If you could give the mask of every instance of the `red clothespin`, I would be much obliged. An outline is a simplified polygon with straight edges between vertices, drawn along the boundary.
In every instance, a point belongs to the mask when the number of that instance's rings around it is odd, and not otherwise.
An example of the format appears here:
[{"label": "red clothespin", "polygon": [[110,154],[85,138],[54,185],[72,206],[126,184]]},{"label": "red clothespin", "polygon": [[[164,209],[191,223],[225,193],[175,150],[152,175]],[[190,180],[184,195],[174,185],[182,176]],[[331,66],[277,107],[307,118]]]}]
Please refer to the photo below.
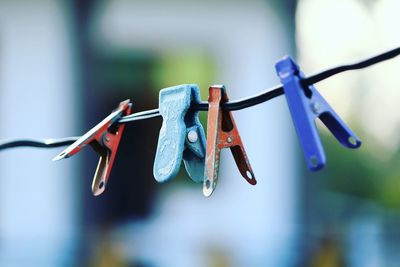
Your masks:
[{"label": "red clothespin", "polygon": [[112,167],[125,125],[117,123],[120,118],[131,113],[131,104],[129,99],[120,103],[117,109],[116,109],[101,122],[81,137],[52,160],[55,161],[73,156],[88,144],[99,154],[100,158],[94,177],[92,184],[92,191],[95,196],[99,195],[104,192]]},{"label": "red clothespin", "polygon": [[256,180],[248,159],[233,117],[231,112],[226,110],[222,110],[221,105],[229,100],[225,90],[225,87],[220,85],[214,85],[209,88],[209,104],[207,128],[207,141],[206,150],[205,171],[203,189],[203,194],[207,197],[211,195],[216,186],[218,176],[220,156],[221,149],[229,147],[230,148],[236,163],[241,174],[247,182],[253,185],[256,185]]}]

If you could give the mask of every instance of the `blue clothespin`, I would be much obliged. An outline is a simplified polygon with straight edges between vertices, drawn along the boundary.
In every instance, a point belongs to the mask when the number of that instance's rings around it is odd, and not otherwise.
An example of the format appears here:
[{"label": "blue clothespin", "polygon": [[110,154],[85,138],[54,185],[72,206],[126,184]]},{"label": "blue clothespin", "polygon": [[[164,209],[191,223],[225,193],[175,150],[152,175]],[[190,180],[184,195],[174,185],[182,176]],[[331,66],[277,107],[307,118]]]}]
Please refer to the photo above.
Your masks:
[{"label": "blue clothespin", "polygon": [[349,148],[358,148],[361,144],[360,140],[342,120],[319,93],[312,85],[307,86],[302,84],[302,80],[304,76],[299,67],[291,58],[287,56],[276,63],[275,67],[278,75],[283,85],[283,88],[292,117],[307,163],[309,169],[315,171],[320,169],[326,164],[326,159],[319,135],[314,121],[318,117],[325,125],[342,145]]},{"label": "blue clothespin", "polygon": [[201,101],[198,85],[192,85],[182,85],[166,88],[160,91],[159,98],[159,109],[163,118],[163,122],[160,131],[153,171],[155,178],[158,182],[164,182],[173,178],[179,171],[182,160],[184,161],[185,167],[191,179],[196,182],[203,182],[204,178],[205,145],[206,141],[204,130],[199,120],[198,111],[189,110],[193,102],[197,103]]}]

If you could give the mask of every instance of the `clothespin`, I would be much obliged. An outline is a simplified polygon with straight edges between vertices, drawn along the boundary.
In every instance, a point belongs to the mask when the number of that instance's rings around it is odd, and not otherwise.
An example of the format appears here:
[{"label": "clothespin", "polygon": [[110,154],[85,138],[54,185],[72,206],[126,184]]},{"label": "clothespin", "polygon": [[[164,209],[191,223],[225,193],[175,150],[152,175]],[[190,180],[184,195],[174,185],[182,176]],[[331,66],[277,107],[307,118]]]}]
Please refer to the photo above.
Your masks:
[{"label": "clothespin", "polygon": [[203,194],[207,197],[211,195],[216,186],[219,169],[220,153],[223,148],[230,148],[236,163],[241,174],[248,183],[255,185],[256,181],[254,174],[249,162],[232,114],[230,111],[222,110],[221,105],[229,100],[225,90],[225,87],[220,85],[214,85],[209,88],[209,104],[207,128],[207,138],[206,159],[203,188]]},{"label": "clothespin", "polygon": [[190,109],[191,104],[201,102],[198,85],[193,84],[191,85],[182,85],[166,88],[160,91],[159,98],[159,110],[163,118],[162,126],[160,130],[156,154],[153,171],[155,178],[158,182],[164,182],[169,180],[176,176],[180,168],[183,159],[185,167],[191,179],[196,182],[203,182],[205,150],[205,145],[206,141],[204,131],[198,116],[198,112]]},{"label": "clothespin", "polygon": [[289,57],[286,57],[276,63],[275,67],[278,75],[283,85],[283,89],[285,94],[294,125],[304,153],[307,163],[309,169],[313,171],[321,169],[326,164],[326,158],[316,126],[315,119],[319,118],[343,146],[350,148],[358,148],[361,144],[360,140],[342,120],[319,93],[312,84],[308,86],[303,84],[304,75],[300,70],[299,66]]},{"label": "clothespin", "polygon": [[95,196],[99,195],[104,192],[113,164],[117,151],[125,126],[124,124],[119,124],[117,123],[120,118],[131,113],[131,104],[129,100],[127,100],[120,103],[117,109],[114,110],[110,115],[68,147],[52,160],[55,161],[69,157],[74,155],[87,145],[91,145],[95,152],[99,154],[100,158],[94,177],[92,184],[92,191]]}]

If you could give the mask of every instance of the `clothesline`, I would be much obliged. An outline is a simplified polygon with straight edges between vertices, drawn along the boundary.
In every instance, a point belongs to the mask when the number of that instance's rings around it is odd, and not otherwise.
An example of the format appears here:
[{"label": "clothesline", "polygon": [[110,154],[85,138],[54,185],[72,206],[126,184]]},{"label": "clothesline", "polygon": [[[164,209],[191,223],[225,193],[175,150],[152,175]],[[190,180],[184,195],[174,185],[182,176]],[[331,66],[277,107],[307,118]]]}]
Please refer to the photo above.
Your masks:
[{"label": "clothesline", "polygon": [[[131,114],[131,104],[129,100],[123,102],[107,117],[83,136],[41,140],[21,139],[0,141],[0,150],[17,147],[24,147],[51,148],[71,145],[53,159],[57,160],[73,156],[89,143],[99,155],[100,159],[92,185],[93,194],[98,195],[104,192],[124,128],[126,123],[163,116],[163,123],[160,132],[153,172],[157,181],[164,182],[173,178],[178,172],[183,161],[189,176],[193,181],[203,183],[203,192],[204,196],[210,196],[216,187],[219,167],[219,155],[222,148],[230,148],[240,172],[245,180],[255,186],[256,181],[237,128],[233,118],[232,111],[244,109],[270,100],[281,95],[285,95],[296,131],[309,169],[313,171],[319,170],[324,166],[326,161],[325,156],[315,123],[315,119],[319,118],[327,127],[342,145],[349,148],[357,148],[361,145],[361,141],[341,119],[312,85],[333,76],[346,71],[361,69],[394,58],[400,54],[400,47],[356,63],[335,67],[307,77],[302,73],[298,65],[290,57],[286,57],[276,63],[275,67],[282,84],[266,90],[257,95],[229,102],[225,86],[210,86],[208,102],[201,101],[198,86],[194,84],[174,86],[160,91],[159,108],[139,112]],[[198,118],[198,111],[208,111],[207,132],[207,139],[204,133],[203,127]]]}]

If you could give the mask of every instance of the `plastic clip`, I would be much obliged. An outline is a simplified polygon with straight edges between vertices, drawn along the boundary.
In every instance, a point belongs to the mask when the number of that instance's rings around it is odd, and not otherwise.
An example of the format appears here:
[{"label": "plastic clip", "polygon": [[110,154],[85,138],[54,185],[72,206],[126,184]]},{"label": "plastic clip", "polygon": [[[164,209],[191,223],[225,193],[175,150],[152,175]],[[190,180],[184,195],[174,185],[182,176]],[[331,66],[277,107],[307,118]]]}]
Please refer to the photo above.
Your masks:
[{"label": "plastic clip", "polygon": [[232,114],[230,111],[222,110],[221,105],[229,100],[225,90],[225,87],[220,85],[214,85],[209,88],[209,105],[207,127],[207,137],[206,160],[204,176],[203,193],[206,197],[210,196],[213,192],[216,186],[218,177],[220,157],[221,149],[229,147],[231,151],[240,172],[246,181],[252,185],[256,185],[256,180],[252,169],[249,162]]},{"label": "plastic clip", "polygon": [[192,85],[182,85],[166,88],[160,91],[159,98],[159,109],[163,119],[162,126],[160,130],[153,172],[155,179],[159,182],[165,182],[175,177],[180,168],[183,159],[185,167],[191,179],[196,182],[203,182],[204,178],[204,169],[205,147],[206,140],[204,131],[198,116],[198,111],[190,110],[191,104],[200,102],[200,95],[198,86],[194,84]]},{"label": "plastic clip", "polygon": [[319,93],[313,85],[305,86],[302,82],[304,76],[299,67],[290,57],[286,57],[276,63],[275,67],[278,75],[283,85],[283,89],[285,94],[294,125],[304,153],[307,163],[309,169],[313,171],[321,169],[326,164],[326,158],[317,129],[315,122],[316,117],[320,119],[342,145],[349,148],[358,148],[361,144],[360,140],[342,120]]},{"label": "plastic clip", "polygon": [[100,158],[94,177],[92,184],[92,191],[95,196],[99,195],[104,192],[113,164],[125,125],[116,123],[120,117],[131,114],[131,104],[129,100],[127,100],[120,103],[117,109],[115,110],[101,122],[81,137],[78,140],[68,147],[52,160],[54,161],[70,157],[77,153],[88,144],[99,154]]}]

